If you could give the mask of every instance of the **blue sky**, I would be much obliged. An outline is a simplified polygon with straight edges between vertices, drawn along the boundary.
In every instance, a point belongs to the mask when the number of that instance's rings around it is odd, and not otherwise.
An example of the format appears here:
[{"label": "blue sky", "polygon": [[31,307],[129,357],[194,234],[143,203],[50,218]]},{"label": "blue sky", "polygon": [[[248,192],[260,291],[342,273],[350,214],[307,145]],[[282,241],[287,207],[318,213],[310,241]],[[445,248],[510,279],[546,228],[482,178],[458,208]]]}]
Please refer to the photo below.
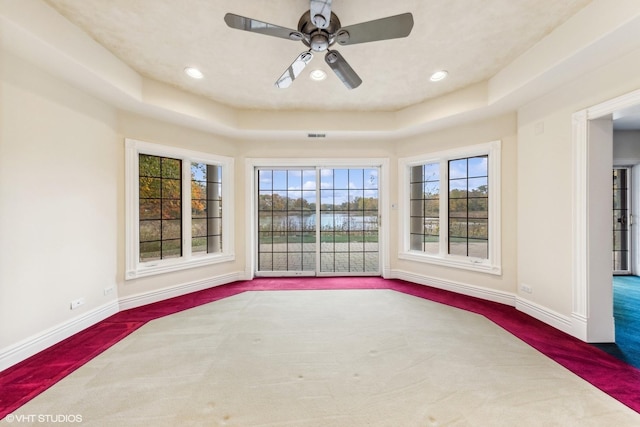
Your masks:
[{"label": "blue sky", "polygon": [[[322,203],[333,203],[340,204],[347,201],[348,197],[378,197],[378,169],[320,169],[320,186],[322,190]],[[273,191],[286,198],[288,192],[290,197],[303,197],[310,203],[316,203],[316,169],[308,170],[260,170],[259,183],[261,191]]]},{"label": "blue sky", "polygon": [[[193,180],[201,181],[205,181],[206,179],[206,166],[208,166],[204,163],[192,163],[191,166],[191,176]],[[218,166],[216,167],[219,169],[222,167]]]},{"label": "blue sky", "polygon": [[449,177],[450,181],[449,186],[451,190],[455,189],[472,191],[476,189],[480,186],[484,186],[488,185],[488,161],[487,157],[476,157],[474,158],[455,160],[449,162]]},{"label": "blue sky", "polygon": [[453,160],[449,162],[449,178],[452,179],[467,177],[479,177],[488,175],[488,161],[487,157],[475,157],[468,159],[468,172],[467,169],[467,159]]}]

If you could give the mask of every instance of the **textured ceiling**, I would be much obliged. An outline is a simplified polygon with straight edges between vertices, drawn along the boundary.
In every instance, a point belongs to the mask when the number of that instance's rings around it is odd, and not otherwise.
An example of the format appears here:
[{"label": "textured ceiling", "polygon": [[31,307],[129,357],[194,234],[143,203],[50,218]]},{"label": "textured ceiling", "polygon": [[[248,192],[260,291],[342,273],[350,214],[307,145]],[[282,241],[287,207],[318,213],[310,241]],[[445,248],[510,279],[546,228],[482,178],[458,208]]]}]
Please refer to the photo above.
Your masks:
[{"label": "textured ceiling", "polygon": [[[310,8],[307,0],[46,0],[49,4],[140,74],[236,108],[274,110],[395,111],[490,78],[591,1],[587,0],[413,0],[400,1],[362,0],[334,0],[332,8],[344,26],[411,11],[415,23],[412,33],[406,38],[340,47],[340,52],[363,80],[363,85],[348,91],[324,62],[323,54],[317,54],[305,71],[289,89],[275,89],[274,82],[300,53],[308,49],[302,43],[230,29],[223,20],[225,13],[230,12],[290,28],[296,28],[300,16]],[[206,78],[197,81],[186,77],[182,70],[187,66],[196,66],[204,72]],[[449,78],[439,83],[429,82],[429,74],[440,69],[449,70]],[[308,78],[308,73],[318,67],[330,74],[325,81],[315,82]]]}]

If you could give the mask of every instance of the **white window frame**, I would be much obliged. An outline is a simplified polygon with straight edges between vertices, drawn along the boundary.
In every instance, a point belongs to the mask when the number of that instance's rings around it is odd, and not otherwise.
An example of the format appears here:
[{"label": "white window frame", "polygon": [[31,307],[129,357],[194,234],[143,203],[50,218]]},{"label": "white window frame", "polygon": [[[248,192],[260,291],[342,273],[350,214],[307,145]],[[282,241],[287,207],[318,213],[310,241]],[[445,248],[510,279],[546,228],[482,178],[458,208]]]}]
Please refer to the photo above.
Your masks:
[{"label": "white window frame", "polygon": [[[399,258],[407,260],[463,269],[496,275],[502,275],[501,262],[501,140],[486,143],[399,159],[400,187],[401,202],[399,207],[401,235]],[[489,211],[488,232],[488,255],[487,259],[448,254],[448,161],[458,159],[474,157],[488,155],[488,185],[489,189],[488,206]],[[430,254],[417,250],[410,250],[410,177],[412,167],[429,163],[440,163],[440,229],[439,250],[438,254]]]},{"label": "white window frame", "polygon": [[[235,259],[233,238],[234,224],[232,209],[234,204],[233,195],[234,162],[233,158],[151,143],[127,138],[125,142],[125,208],[126,222],[125,241],[126,263],[125,280],[182,270],[201,266],[231,261]],[[139,154],[179,159],[183,162],[182,173],[182,257],[141,262],[139,248]],[[191,254],[191,162],[222,166],[222,192],[224,199],[222,205],[222,252],[207,254]]]}]

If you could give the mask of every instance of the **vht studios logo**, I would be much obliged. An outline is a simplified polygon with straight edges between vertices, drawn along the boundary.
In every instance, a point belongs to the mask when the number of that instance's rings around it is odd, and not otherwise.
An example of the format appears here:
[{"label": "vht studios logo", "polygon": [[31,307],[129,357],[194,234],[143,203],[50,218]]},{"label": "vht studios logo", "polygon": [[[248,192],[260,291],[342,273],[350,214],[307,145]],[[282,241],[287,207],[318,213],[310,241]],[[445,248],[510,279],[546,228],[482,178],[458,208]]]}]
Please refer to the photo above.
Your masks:
[{"label": "vht studios logo", "polygon": [[8,423],[52,423],[82,423],[82,415],[70,414],[8,414],[5,419]]}]

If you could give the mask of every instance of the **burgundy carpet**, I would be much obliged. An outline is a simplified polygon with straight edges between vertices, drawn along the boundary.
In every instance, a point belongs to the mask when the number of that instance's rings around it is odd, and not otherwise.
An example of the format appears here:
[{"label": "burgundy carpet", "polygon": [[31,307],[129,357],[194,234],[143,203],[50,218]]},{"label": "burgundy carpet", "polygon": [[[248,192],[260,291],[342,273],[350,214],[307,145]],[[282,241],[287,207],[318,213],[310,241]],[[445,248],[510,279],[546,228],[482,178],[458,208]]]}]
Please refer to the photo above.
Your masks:
[{"label": "burgundy carpet", "polygon": [[340,289],[390,289],[483,315],[536,349],[603,391],[636,411],[640,413],[640,370],[619,360],[599,349],[555,329],[509,306],[399,280],[387,280],[377,277],[337,278],[262,278],[224,285],[120,312],[89,328],[5,370],[0,373],[0,420],[57,382],[149,321],[158,318],[247,291],[271,290]]}]

